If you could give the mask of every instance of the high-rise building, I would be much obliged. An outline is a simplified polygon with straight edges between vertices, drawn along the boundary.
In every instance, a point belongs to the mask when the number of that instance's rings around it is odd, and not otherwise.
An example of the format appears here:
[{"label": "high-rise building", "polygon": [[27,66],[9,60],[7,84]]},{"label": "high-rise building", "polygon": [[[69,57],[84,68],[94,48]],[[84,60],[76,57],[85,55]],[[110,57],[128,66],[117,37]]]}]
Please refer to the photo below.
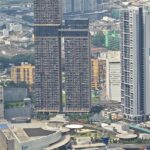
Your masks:
[{"label": "high-rise building", "polygon": [[4,117],[4,99],[3,88],[4,87],[0,86],[0,119],[3,119]]},{"label": "high-rise building", "polygon": [[131,7],[131,6],[121,11],[121,75],[122,73],[121,82],[121,90],[122,112],[127,119],[135,122],[139,122],[147,119],[147,118],[150,114],[150,98],[149,91],[150,87],[149,80],[149,57],[150,41],[149,43],[150,35],[150,29],[149,31],[150,23],[150,13],[146,10],[142,8],[136,7]]},{"label": "high-rise building", "polygon": [[74,14],[75,13],[81,13],[83,10],[83,5],[82,0],[74,0],[72,4],[74,4],[72,6]]},{"label": "high-rise building", "polygon": [[68,112],[89,112],[91,105],[91,90],[90,85],[91,87],[90,72],[90,40],[89,27],[89,23],[88,19],[78,19],[80,20],[74,19],[76,20],[66,20],[65,23],[65,27],[62,31],[62,35],[64,38],[65,59],[65,82],[66,100],[66,104],[65,111]]},{"label": "high-rise building", "polygon": [[64,2],[64,13],[82,13],[92,11],[96,11],[97,9],[97,0],[63,0]]},{"label": "high-rise building", "polygon": [[34,24],[35,46],[35,60],[36,64],[35,75],[35,83],[36,103],[35,108],[40,112],[57,112],[61,111],[61,39],[59,35],[59,31],[61,24],[61,16],[62,18],[61,9],[61,0],[34,0]]},{"label": "high-rise building", "polygon": [[64,24],[62,24],[61,11],[61,0],[34,0],[34,9],[35,17],[34,21],[35,47],[36,52],[35,53],[36,68],[35,71],[35,83],[36,103],[35,107],[38,112],[59,112],[63,110],[62,105],[62,85],[61,54],[61,39],[64,38],[65,66],[65,83],[66,97],[65,112],[87,112],[90,110],[91,102],[90,77],[90,44],[89,23],[88,19],[84,19],[66,20]]},{"label": "high-rise building", "polygon": [[74,0],[63,0],[64,4],[63,2],[63,12],[66,13],[73,13],[74,12],[73,8],[74,10]]},{"label": "high-rise building", "polygon": [[24,82],[30,86],[32,86],[34,84],[35,72],[35,66],[30,65],[32,64],[24,63],[23,63],[19,66],[13,66],[11,69],[11,80],[15,82],[15,83]]},{"label": "high-rise building", "polygon": [[95,11],[97,10],[97,0],[84,0],[82,1],[83,5],[82,3],[83,7],[84,12]]},{"label": "high-rise building", "polygon": [[120,46],[120,36],[119,31],[111,30],[106,30],[105,35],[105,47],[110,50],[119,50]]}]

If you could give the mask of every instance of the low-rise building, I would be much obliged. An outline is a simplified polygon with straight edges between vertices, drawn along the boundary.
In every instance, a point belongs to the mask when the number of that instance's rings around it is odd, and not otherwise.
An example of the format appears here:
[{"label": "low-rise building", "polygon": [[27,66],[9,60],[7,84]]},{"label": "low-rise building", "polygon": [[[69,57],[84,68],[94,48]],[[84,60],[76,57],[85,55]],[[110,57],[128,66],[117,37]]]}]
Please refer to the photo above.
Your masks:
[{"label": "low-rise building", "polygon": [[106,79],[106,60],[104,59],[92,59],[91,62],[91,66],[92,64],[91,69],[92,70],[91,77],[91,85],[92,89],[96,90],[100,89],[104,89],[106,86],[106,81],[105,83]]},{"label": "low-rise building", "polygon": [[23,63],[19,66],[13,66],[11,69],[11,78],[15,83],[24,82],[30,86],[32,86],[34,82],[35,72],[35,66],[32,65],[27,63]]},{"label": "low-rise building", "polygon": [[120,55],[120,51],[110,51],[104,52],[103,50],[100,54],[98,58],[95,58],[91,59],[91,72],[91,85],[93,90],[99,90],[101,91],[101,95],[103,99],[111,100],[119,102],[121,102],[121,70]]},{"label": "low-rise building", "polygon": [[32,123],[16,124],[18,123],[11,125],[13,124],[4,123],[6,124],[0,124],[0,149],[3,150],[42,150],[50,150],[54,149],[61,150],[63,146],[68,144],[70,140],[70,135],[68,134],[68,130],[64,131],[66,133],[64,134],[63,135],[63,131],[60,129],[55,130],[48,126],[47,124],[40,121],[32,121]]}]

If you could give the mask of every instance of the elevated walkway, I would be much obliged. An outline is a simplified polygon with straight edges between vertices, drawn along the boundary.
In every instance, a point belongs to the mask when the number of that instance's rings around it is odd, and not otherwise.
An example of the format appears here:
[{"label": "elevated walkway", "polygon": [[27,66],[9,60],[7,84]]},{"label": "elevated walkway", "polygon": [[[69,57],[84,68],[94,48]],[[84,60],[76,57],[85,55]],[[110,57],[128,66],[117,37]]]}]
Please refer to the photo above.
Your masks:
[{"label": "elevated walkway", "polygon": [[150,130],[148,129],[146,129],[136,125],[129,125],[129,128],[134,130],[139,131],[141,132],[150,134]]}]

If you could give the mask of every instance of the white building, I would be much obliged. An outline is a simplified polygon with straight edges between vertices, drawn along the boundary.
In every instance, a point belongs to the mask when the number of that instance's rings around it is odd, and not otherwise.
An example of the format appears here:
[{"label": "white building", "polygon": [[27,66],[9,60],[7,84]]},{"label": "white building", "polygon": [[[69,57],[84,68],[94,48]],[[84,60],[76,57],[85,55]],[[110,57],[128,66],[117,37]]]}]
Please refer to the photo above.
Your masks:
[{"label": "white building", "polygon": [[[6,122],[2,124],[0,124],[1,127],[3,127],[0,131],[0,150],[48,150],[61,149],[61,147],[65,145],[67,148],[68,143],[69,143],[71,138],[69,134],[64,135],[64,133],[70,132],[69,131],[69,129],[65,128],[61,127],[63,126],[57,127],[61,122],[62,124],[64,123],[60,121],[59,123],[53,122],[41,123],[43,122],[38,121],[34,122],[34,120],[32,123],[28,123],[18,124],[20,123],[13,124],[9,123],[9,124]],[[55,124],[55,128],[54,126]]]},{"label": "white building", "polygon": [[117,102],[121,102],[121,70],[120,55],[120,51],[109,51],[107,52],[103,52],[100,54],[100,58],[106,60],[106,93],[105,93],[107,101],[108,100],[112,100]]},{"label": "white building", "polygon": [[3,29],[3,37],[9,37],[9,31],[7,29]]},{"label": "white building", "polygon": [[149,42],[150,36],[150,13],[145,9],[137,7],[131,7],[131,6],[121,11],[121,75],[122,73],[121,82],[121,93],[122,99],[121,97],[122,105],[122,112],[125,118],[134,122],[138,122],[146,120],[149,117],[150,113],[150,91],[149,85],[150,87],[149,78],[149,60],[150,40]]},{"label": "white building", "polygon": [[3,100],[4,100],[3,92],[3,88],[4,87],[0,86],[0,119],[3,119],[4,117],[4,104]]},{"label": "white building", "polygon": [[120,59],[118,58],[119,59],[115,58],[117,59],[110,59],[112,60],[107,59],[106,68],[106,91],[108,99],[111,100],[119,102],[121,102],[121,72]]},{"label": "white building", "polygon": [[20,24],[10,23],[8,29],[9,27],[9,31],[20,32],[22,32],[23,31],[22,26],[22,24]]}]

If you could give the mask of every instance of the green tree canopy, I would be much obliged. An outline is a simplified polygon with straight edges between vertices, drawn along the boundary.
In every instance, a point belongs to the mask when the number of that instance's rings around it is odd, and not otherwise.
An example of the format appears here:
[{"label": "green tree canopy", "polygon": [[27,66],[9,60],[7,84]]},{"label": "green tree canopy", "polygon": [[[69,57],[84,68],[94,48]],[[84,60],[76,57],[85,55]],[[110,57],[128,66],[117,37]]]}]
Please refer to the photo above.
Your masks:
[{"label": "green tree canopy", "polygon": [[10,67],[10,65],[8,64],[20,65],[22,61],[23,62],[27,62],[33,65],[35,65],[34,54],[32,53],[30,54],[19,54],[15,56],[9,57],[2,57],[1,55],[0,60],[0,68],[3,69]]},{"label": "green tree canopy", "polygon": [[20,65],[22,61],[23,62],[27,62],[34,65],[35,64],[34,59],[34,54],[18,54],[20,55],[13,56],[11,59],[11,63],[12,63],[16,65]]},{"label": "green tree canopy", "polygon": [[4,68],[8,68],[9,67],[10,59],[11,58],[6,57],[2,57],[1,55],[0,60],[1,68],[3,69]]}]

